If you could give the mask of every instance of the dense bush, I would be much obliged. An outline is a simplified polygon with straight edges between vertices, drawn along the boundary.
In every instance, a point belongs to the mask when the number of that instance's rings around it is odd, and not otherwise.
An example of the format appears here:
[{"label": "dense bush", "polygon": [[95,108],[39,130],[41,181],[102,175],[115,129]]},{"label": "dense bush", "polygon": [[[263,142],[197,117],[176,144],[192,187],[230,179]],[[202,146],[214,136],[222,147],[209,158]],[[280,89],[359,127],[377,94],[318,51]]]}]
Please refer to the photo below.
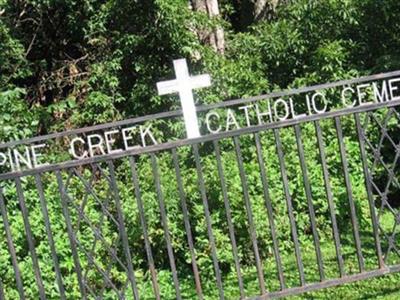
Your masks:
[{"label": "dense bush", "polygon": [[[244,29],[231,24],[236,12],[232,1],[221,1],[222,17],[214,21],[189,9],[186,1],[163,0],[145,1],[115,0],[40,0],[14,1],[0,0],[0,141],[6,141],[174,109],[180,105],[174,96],[160,98],[156,93],[155,84],[159,79],[172,77],[171,60],[183,56],[189,59],[193,73],[212,73],[213,87],[198,92],[199,103],[214,103],[219,101],[395,69],[399,67],[400,31],[400,2],[389,0],[359,0],[295,1],[280,7],[272,19],[253,23]],[[124,257],[117,226],[109,216],[104,218],[104,209],[97,200],[103,203],[113,216],[117,216],[114,196],[106,176],[110,175],[106,164],[101,164],[102,170],[83,167],[77,171],[94,189],[88,197],[85,184],[75,175],[68,180],[67,172],[62,173],[71,200],[68,204],[74,226],[78,226],[79,206],[84,207],[85,214],[92,223],[82,221],[76,229],[83,248],[92,252],[101,268],[108,270],[114,284],[119,288],[125,285],[127,277],[124,267],[111,258],[107,246],[116,247],[118,257]],[[217,251],[228,296],[237,297],[233,256],[226,221],[226,210],[212,144],[200,145],[202,169],[207,189]],[[179,149],[180,165],[199,266],[204,290],[211,299],[216,297],[211,251],[192,149],[188,148]],[[163,196],[168,214],[168,223],[185,299],[194,296],[190,253],[188,248],[174,166],[170,152],[157,155]],[[174,295],[163,228],[150,157],[145,155],[138,158],[137,164],[148,232],[163,297],[173,299]],[[248,281],[248,292],[254,294],[254,254],[248,231],[249,225],[234,147],[232,140],[224,140],[220,142],[223,166],[243,272]],[[144,239],[128,158],[116,162],[118,186],[139,289],[144,298],[153,299]],[[240,140],[261,256],[266,262],[268,272],[274,272],[272,244],[253,136],[244,136]],[[76,300],[80,296],[64,219],[55,174],[44,174],[43,181],[57,252],[69,297]],[[272,132],[262,133],[263,152],[282,255],[293,256],[293,247],[274,136]],[[306,198],[293,128],[280,130],[301,246],[312,249],[312,238]],[[332,242],[330,218],[313,124],[302,125],[303,140],[321,241]],[[44,280],[50,298],[57,299],[57,289],[45,227],[33,177],[27,177],[23,182],[30,219]],[[2,182],[18,259],[29,299],[36,299],[38,294],[14,182]],[[350,234],[347,193],[343,181],[335,129],[331,121],[323,121],[322,125],[340,229]],[[343,125],[350,162],[351,180],[363,231],[370,231],[369,215],[354,124],[352,118],[343,118]],[[18,298],[2,223],[0,227],[0,277],[9,299]],[[225,55],[219,54],[197,39],[196,30],[218,26],[224,26],[226,42]],[[96,293],[102,289],[103,278],[81,250],[81,262],[89,285]],[[92,226],[100,226],[105,240],[96,242]],[[108,288],[104,295],[108,300],[116,296]],[[309,266],[316,273],[315,260]],[[334,107],[338,97],[330,97]],[[286,263],[287,270],[294,267]]]}]

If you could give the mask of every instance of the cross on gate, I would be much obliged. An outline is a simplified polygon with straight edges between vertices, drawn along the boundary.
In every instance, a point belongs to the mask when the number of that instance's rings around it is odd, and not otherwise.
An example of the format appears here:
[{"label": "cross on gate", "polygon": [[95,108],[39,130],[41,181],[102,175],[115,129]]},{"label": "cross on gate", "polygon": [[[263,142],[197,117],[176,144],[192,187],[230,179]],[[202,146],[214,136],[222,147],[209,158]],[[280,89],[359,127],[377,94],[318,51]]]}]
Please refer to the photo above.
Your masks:
[{"label": "cross on gate", "polygon": [[175,93],[178,93],[181,101],[183,113],[187,134],[187,138],[196,138],[201,136],[200,134],[197,115],[192,91],[198,88],[209,87],[211,84],[211,79],[209,74],[194,76],[189,75],[186,59],[173,60],[176,79],[174,80],[166,81],[157,83],[157,87],[159,95],[163,95]]}]

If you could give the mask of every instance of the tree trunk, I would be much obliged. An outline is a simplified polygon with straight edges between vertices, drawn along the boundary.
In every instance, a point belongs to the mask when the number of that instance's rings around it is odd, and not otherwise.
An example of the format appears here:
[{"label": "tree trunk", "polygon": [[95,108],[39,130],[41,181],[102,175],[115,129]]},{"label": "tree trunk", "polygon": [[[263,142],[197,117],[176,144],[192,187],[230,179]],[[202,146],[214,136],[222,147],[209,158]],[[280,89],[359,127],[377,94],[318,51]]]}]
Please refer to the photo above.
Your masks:
[{"label": "tree trunk", "polygon": [[[218,52],[222,54],[224,53],[225,47],[224,32],[221,27],[217,27],[211,31],[198,31],[197,33],[200,39],[207,42]],[[219,17],[220,14],[218,4],[218,0],[191,0],[191,4],[194,10],[205,13],[211,18]]]},{"label": "tree trunk", "polygon": [[254,14],[254,20],[257,21],[264,19],[270,19],[273,15],[275,13],[277,6],[283,1],[275,0],[253,0],[254,2],[254,11],[253,16]]}]

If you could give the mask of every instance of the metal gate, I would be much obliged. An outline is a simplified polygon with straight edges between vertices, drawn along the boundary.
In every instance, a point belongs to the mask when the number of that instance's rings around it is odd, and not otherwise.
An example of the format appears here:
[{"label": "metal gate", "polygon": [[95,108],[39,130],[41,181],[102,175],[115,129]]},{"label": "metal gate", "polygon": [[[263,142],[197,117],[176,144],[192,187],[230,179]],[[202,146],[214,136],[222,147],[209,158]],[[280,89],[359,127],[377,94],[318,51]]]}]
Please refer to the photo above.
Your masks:
[{"label": "metal gate", "polygon": [[[400,137],[400,100],[393,99],[315,115],[220,133],[190,140],[181,140],[83,160],[52,164],[38,169],[19,171],[0,175],[0,207],[1,211],[0,240],[0,299],[151,299],[238,299],[262,299],[283,297],[400,271],[400,187],[399,181]],[[66,136],[96,132],[102,129],[121,127],[136,120],[98,126],[1,145],[1,148],[37,143],[52,137],[61,143]],[[291,91],[286,95],[389,78],[400,74],[397,72]],[[251,100],[239,100],[234,104],[247,103]],[[282,96],[272,94],[263,98]],[[216,106],[229,106],[228,102]],[[179,111],[168,115],[180,115]]]}]

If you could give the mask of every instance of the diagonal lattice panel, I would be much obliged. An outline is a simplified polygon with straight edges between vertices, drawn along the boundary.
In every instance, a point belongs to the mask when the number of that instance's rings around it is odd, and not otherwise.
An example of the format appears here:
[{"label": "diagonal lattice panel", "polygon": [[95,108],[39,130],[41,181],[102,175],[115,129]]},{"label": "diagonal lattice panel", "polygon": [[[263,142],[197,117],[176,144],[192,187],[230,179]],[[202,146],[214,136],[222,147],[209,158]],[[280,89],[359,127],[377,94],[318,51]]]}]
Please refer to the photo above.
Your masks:
[{"label": "diagonal lattice panel", "polygon": [[65,182],[66,201],[71,219],[72,229],[80,264],[83,287],[83,293],[94,298],[125,298],[126,293],[132,293],[128,288],[129,284],[127,260],[125,255],[121,237],[121,225],[118,218],[118,209],[115,202],[115,197],[111,185],[111,180],[106,168],[102,169],[99,165],[92,165],[90,169],[81,170],[75,169],[68,170],[68,176]]},{"label": "diagonal lattice panel", "polygon": [[367,113],[364,122],[364,134],[365,142],[369,156],[370,182],[374,192],[375,198],[375,205],[377,213],[384,260],[387,265],[392,265],[400,263],[400,124],[400,115],[397,108],[391,108],[383,110]]}]

